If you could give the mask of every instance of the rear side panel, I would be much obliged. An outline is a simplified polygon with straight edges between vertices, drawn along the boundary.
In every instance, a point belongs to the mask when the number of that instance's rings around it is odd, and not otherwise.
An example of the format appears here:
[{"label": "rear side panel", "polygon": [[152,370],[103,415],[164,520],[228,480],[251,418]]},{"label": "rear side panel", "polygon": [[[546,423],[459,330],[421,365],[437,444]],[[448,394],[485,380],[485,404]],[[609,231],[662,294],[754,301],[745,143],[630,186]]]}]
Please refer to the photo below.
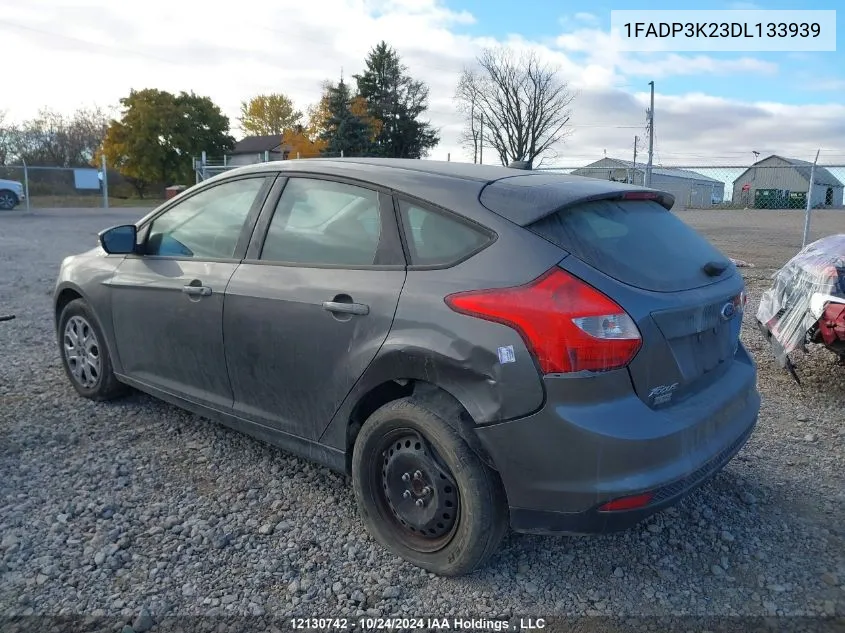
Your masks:
[{"label": "rear side panel", "polygon": [[538,367],[519,334],[510,327],[456,313],[445,304],[444,297],[462,291],[520,285],[533,280],[557,264],[564,255],[560,249],[500,219],[487,224],[498,233],[498,240],[469,260],[450,268],[435,270],[409,270],[391,330],[378,354],[342,406],[320,440],[327,445],[340,448],[345,447],[347,429],[352,409],[366,393],[384,382],[399,379],[414,379],[432,383],[454,396],[471,415],[476,424],[482,425],[527,415],[541,408],[544,402],[544,392]]}]

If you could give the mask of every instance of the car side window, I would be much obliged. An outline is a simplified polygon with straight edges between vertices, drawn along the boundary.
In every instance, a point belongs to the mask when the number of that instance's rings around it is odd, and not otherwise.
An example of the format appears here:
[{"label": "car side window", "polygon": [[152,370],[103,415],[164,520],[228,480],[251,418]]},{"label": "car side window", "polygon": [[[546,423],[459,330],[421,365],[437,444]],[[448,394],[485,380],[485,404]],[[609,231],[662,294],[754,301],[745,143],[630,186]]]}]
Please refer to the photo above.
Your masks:
[{"label": "car side window", "polygon": [[201,192],[178,203],[153,220],[147,238],[144,252],[148,255],[190,257],[194,258],[225,259],[233,258],[245,222],[259,192],[266,181],[266,177],[257,177],[226,182]]},{"label": "car side window", "polygon": [[305,178],[291,178],[286,185],[271,220],[259,259],[267,261],[308,265],[363,266],[374,265],[381,235],[381,220],[378,192],[362,187],[324,180]]},{"label": "car side window", "polygon": [[400,213],[406,236],[412,265],[447,265],[463,258],[490,241],[490,237],[482,232],[457,219],[404,201],[400,201]]}]

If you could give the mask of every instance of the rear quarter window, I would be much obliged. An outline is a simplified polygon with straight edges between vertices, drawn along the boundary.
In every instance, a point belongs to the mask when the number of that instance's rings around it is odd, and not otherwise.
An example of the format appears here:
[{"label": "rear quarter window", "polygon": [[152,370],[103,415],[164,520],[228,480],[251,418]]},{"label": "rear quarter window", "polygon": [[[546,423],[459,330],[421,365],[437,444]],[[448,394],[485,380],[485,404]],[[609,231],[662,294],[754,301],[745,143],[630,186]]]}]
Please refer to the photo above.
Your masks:
[{"label": "rear quarter window", "polygon": [[644,289],[658,291],[679,291],[708,285],[727,277],[728,272],[719,277],[708,276],[703,268],[708,262],[727,262],[727,258],[702,236],[657,202],[645,200],[599,200],[576,205],[557,212],[529,225],[528,229],[558,246],[609,276],[629,285]]},{"label": "rear quarter window", "polygon": [[400,200],[400,214],[409,252],[411,265],[432,266],[443,266],[455,263],[477,251],[491,241],[491,236],[456,218],[409,203]]}]

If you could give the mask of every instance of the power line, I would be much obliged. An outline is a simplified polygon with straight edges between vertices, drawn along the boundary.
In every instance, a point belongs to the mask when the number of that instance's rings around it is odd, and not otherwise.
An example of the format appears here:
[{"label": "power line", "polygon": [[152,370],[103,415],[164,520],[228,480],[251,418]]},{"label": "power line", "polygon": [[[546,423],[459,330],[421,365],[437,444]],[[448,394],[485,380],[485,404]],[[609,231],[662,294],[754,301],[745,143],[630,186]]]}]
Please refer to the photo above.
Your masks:
[{"label": "power line", "polygon": [[157,56],[133,49],[109,44],[105,44],[76,37],[53,32],[21,24],[4,20],[0,22],[0,27],[10,27],[43,35],[53,38],[57,38],[86,45],[97,48],[119,51],[173,65],[182,65],[172,59]]}]

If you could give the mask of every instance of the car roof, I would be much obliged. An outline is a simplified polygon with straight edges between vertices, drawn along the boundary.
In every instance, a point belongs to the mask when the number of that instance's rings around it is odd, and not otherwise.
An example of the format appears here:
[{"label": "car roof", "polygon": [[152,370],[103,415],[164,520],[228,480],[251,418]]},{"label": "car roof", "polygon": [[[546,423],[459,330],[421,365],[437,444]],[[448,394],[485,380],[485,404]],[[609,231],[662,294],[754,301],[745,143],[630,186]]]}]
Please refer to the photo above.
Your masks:
[{"label": "car roof", "polygon": [[[320,158],[288,160],[254,164],[225,172],[220,176],[271,171],[337,176],[374,184],[427,201],[458,212],[466,211],[469,204],[480,205],[522,227],[563,208],[590,200],[613,197],[629,191],[645,191],[643,187],[593,178],[511,168],[500,166],[444,161],[409,159],[351,157],[347,158]],[[658,202],[670,209],[675,198],[664,192],[659,192]]]}]

